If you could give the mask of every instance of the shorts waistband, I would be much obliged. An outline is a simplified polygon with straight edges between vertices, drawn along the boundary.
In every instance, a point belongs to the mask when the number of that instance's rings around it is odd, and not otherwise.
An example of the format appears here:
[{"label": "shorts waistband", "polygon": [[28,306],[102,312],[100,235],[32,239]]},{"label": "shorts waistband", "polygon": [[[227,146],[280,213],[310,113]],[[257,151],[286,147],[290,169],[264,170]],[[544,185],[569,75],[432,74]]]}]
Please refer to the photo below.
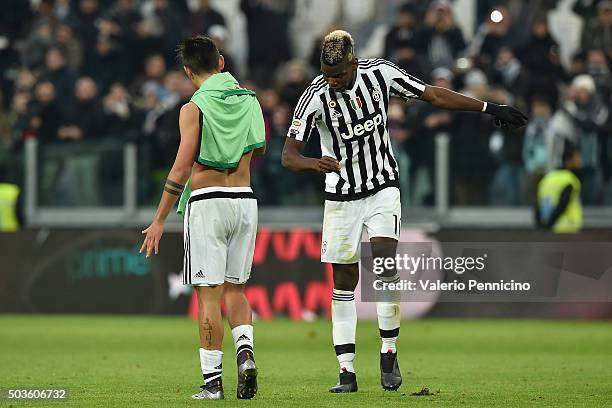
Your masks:
[{"label": "shorts waistband", "polygon": [[256,199],[251,187],[206,187],[194,190],[190,193],[189,203],[200,200],[218,198],[223,198]]},{"label": "shorts waistband", "polygon": [[343,194],[332,193],[325,191],[324,196],[325,200],[332,201],[353,201],[362,199],[373,195],[386,188],[393,187],[400,188],[398,180],[392,180],[371,190],[362,191],[361,193]]}]

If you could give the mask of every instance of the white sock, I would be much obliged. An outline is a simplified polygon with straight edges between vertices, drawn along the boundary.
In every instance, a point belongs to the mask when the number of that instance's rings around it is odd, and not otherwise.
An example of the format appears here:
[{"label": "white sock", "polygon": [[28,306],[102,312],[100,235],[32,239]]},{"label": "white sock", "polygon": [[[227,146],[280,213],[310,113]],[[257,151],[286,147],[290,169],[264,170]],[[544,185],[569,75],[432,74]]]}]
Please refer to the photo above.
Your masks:
[{"label": "white sock", "polygon": [[223,352],[219,350],[207,350],[200,347],[200,357],[201,367],[204,378],[205,385],[206,384],[211,381],[221,377],[222,373],[222,360]]},{"label": "white sock", "polygon": [[401,319],[399,302],[378,302],[376,303],[380,336],[382,340],[381,353],[385,353],[389,352],[396,353],[396,341],[399,334],[400,323]]},{"label": "white sock", "polygon": [[357,317],[356,308],[353,291],[349,291],[334,289],[332,299],[333,342],[335,350],[340,367],[340,371],[344,371],[355,372],[353,364],[355,356],[355,341]]},{"label": "white sock", "polygon": [[243,351],[248,350],[253,354],[253,325],[241,325],[232,329],[232,333],[236,354],[237,355]]}]

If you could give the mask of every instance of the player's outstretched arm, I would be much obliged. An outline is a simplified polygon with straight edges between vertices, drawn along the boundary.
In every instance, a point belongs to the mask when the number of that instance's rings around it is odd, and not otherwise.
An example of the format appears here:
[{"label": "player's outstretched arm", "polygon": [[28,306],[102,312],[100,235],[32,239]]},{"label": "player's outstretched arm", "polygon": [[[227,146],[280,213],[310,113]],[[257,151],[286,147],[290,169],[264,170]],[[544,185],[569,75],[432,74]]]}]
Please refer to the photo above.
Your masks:
[{"label": "player's outstretched arm", "polygon": [[488,113],[495,118],[495,123],[498,127],[514,129],[520,128],[526,125],[528,117],[514,107],[505,105],[500,105],[489,102],[484,102],[453,91],[445,88],[432,86],[428,85],[420,97],[420,99],[430,103],[434,106],[442,109],[467,111]]},{"label": "player's outstretched arm", "polygon": [[304,148],[305,142],[290,138],[286,138],[282,154],[282,165],[286,168],[293,171],[313,171],[323,173],[335,172],[340,173],[340,167],[339,163],[334,157],[324,156],[318,159],[303,156],[302,153]]},{"label": "player's outstretched arm", "polygon": [[163,233],[165,221],[169,213],[180,196],[189,177],[197,151],[199,136],[199,116],[198,107],[192,103],[187,103],[181,109],[179,119],[179,125],[181,137],[179,148],[172,168],[167,178],[159,205],[153,221],[149,227],[142,231],[145,236],[143,243],[140,249],[141,254],[145,249],[148,258],[153,252],[157,254],[160,240]]}]

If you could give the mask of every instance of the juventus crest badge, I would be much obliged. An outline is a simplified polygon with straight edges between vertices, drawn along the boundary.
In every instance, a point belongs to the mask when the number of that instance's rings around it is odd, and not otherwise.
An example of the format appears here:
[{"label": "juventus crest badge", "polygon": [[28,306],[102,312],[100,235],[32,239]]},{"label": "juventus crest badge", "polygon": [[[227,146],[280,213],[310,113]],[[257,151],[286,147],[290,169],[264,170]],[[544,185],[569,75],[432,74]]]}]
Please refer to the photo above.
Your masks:
[{"label": "juventus crest badge", "polygon": [[381,92],[377,87],[373,88],[371,92],[372,96],[372,99],[377,102],[379,102],[381,99]]}]

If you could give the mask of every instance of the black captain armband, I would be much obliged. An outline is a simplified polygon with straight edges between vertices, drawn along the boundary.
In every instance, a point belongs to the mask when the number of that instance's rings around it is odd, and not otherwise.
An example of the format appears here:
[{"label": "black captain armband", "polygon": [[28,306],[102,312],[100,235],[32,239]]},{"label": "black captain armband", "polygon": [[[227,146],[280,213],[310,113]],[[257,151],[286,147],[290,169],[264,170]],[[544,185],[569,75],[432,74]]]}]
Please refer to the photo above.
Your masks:
[{"label": "black captain armband", "polygon": [[167,179],[164,187],[164,191],[168,192],[170,194],[177,195],[177,196],[181,194],[184,188],[184,185],[179,184]]}]

